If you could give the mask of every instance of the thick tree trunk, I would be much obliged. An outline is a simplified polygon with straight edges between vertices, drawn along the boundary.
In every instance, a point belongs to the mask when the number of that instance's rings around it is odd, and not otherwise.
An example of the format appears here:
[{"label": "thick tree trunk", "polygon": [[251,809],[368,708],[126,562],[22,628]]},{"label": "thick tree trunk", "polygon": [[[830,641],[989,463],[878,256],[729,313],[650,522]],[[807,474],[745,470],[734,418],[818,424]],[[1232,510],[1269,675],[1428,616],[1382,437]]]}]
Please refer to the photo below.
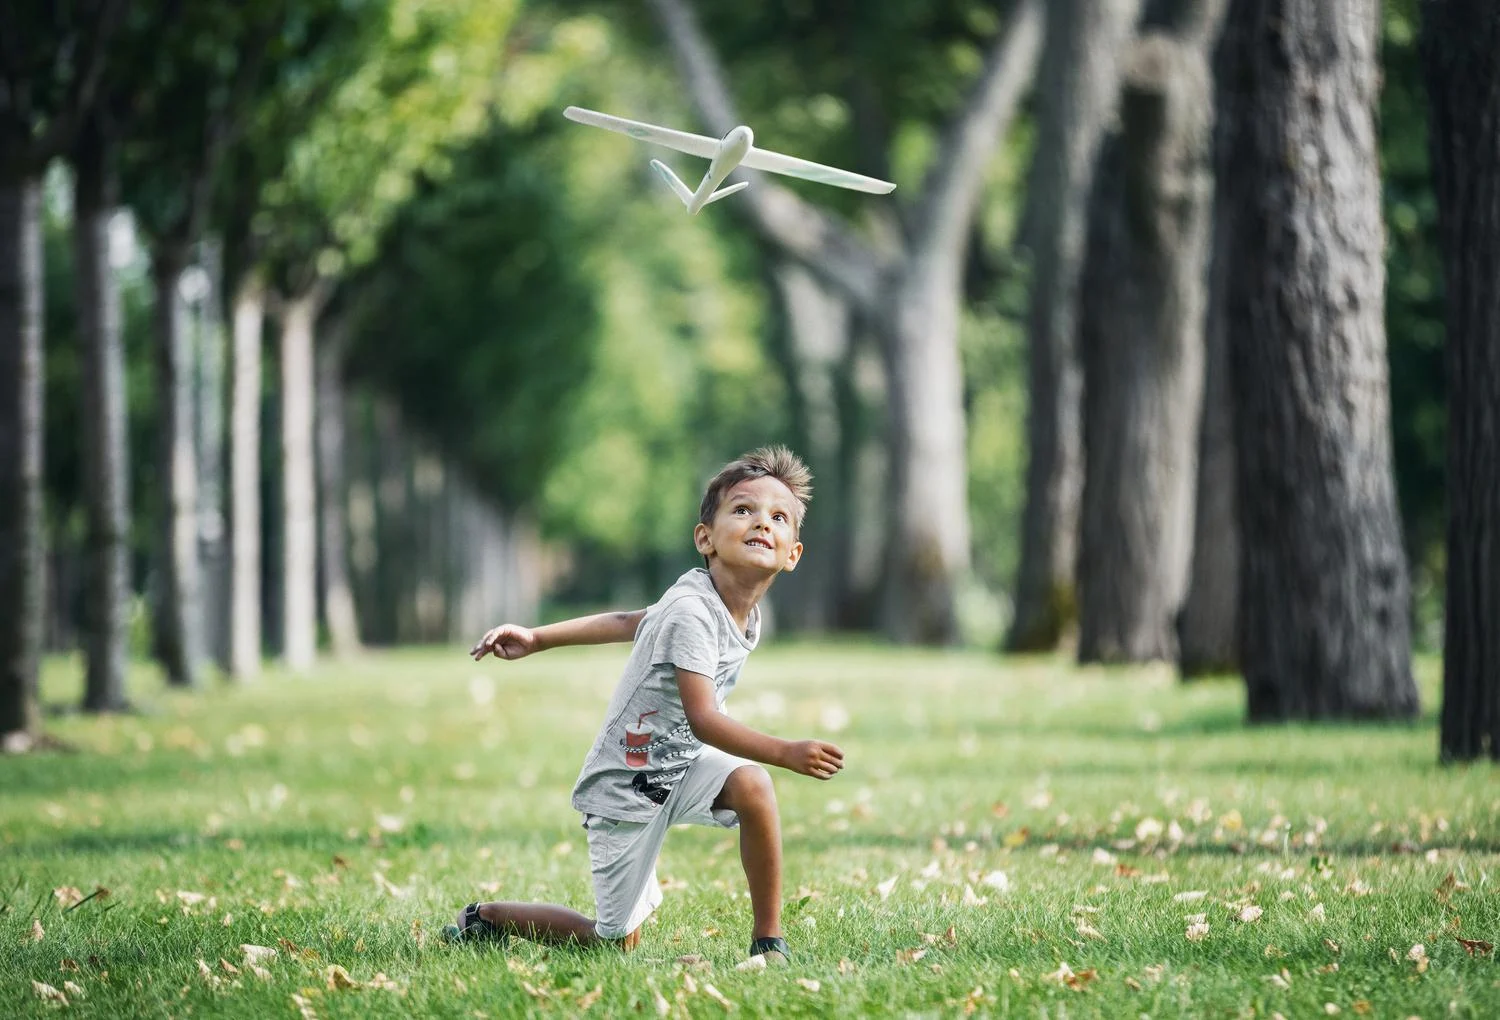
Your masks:
[{"label": "thick tree trunk", "polygon": [[1228,355],[1223,314],[1223,279],[1219,267],[1226,257],[1219,246],[1224,220],[1216,211],[1213,268],[1205,336],[1205,357],[1202,411],[1198,427],[1197,468],[1191,568],[1183,606],[1177,621],[1180,673],[1185,679],[1235,671],[1238,667],[1238,582],[1239,540],[1236,506],[1236,459],[1233,434],[1233,392],[1228,379]]},{"label": "thick tree trunk", "polygon": [[118,711],[126,707],[125,672],[127,655],[129,601],[132,588],[129,571],[129,509],[123,340],[120,297],[110,260],[110,224],[115,211],[115,197],[102,138],[91,128],[81,136],[75,159],[74,256],[77,316],[82,368],[82,409],[86,521],[84,591],[86,681],[83,705],[90,712]]},{"label": "thick tree trunk", "polygon": [[222,249],[216,239],[200,242],[195,270],[194,336],[198,365],[196,395],[199,484],[198,542],[200,560],[204,646],[210,658],[226,671],[230,668],[229,625],[229,559],[225,488],[225,369],[227,345],[222,314]]},{"label": "thick tree trunk", "polygon": [[0,735],[5,750],[28,748],[39,732],[38,673],[43,614],[42,553],[42,285],[41,181],[33,177],[0,179]]},{"label": "thick tree trunk", "polygon": [[194,420],[194,367],[189,333],[184,326],[179,288],[185,263],[185,251],[171,244],[162,246],[152,255],[155,299],[157,425],[160,447],[162,538],[158,615],[159,651],[170,685],[191,687],[198,685],[201,666],[201,615],[197,528],[197,465]]},{"label": "thick tree trunk", "polygon": [[1055,647],[1074,617],[1076,602],[1074,587],[1082,477],[1081,399],[1082,377],[1075,340],[1077,289],[1083,261],[1087,205],[1099,141],[1116,105],[1121,57],[1135,25],[1141,0],[1050,0],[1046,7],[1046,34],[1038,77],[1037,141],[1028,183],[1025,242],[1034,252],[1028,333],[1028,386],[1026,502],[1023,517],[1014,616],[1005,646],[1012,651],[1041,651]]},{"label": "thick tree trunk", "polygon": [[885,339],[892,418],[891,455],[892,528],[887,540],[881,616],[885,632],[905,643],[943,644],[958,638],[954,583],[968,571],[970,538],[967,498],[966,426],[963,410],[961,368],[957,344],[961,283],[957,273],[962,260],[916,258],[911,273],[903,274],[894,285],[892,307]]},{"label": "thick tree trunk", "polygon": [[1373,108],[1377,83],[1377,0],[1233,0],[1224,44],[1241,50],[1228,90],[1240,125],[1218,175],[1236,203],[1237,230],[1229,266],[1228,334],[1235,402],[1242,554],[1241,647],[1251,720],[1410,717],[1419,709],[1410,663],[1409,584],[1394,493],[1383,314],[1383,233]]},{"label": "thick tree trunk", "polygon": [[[1040,2],[1021,0],[1010,9],[962,109],[947,126],[911,209],[906,249],[895,255],[855,237],[844,225],[756,174],[740,205],[763,240],[843,292],[853,308],[870,322],[883,324],[890,365],[901,375],[890,380],[893,402],[892,470],[894,519],[887,548],[882,617],[896,640],[948,643],[958,638],[954,593],[969,566],[964,427],[957,340],[960,273],[986,164],[1004,134],[1032,76],[1040,43]],[[649,0],[676,56],[686,84],[709,130],[721,134],[737,123],[724,75],[689,6],[682,0]]]},{"label": "thick tree trunk", "polygon": [[346,518],[348,502],[345,475],[345,411],[342,372],[343,345],[329,336],[317,351],[317,417],[320,541],[320,555],[324,612],[333,652],[337,657],[349,657],[361,651],[359,627],[349,576]]},{"label": "thick tree trunk", "polygon": [[315,662],[317,626],[316,572],[316,492],[314,446],[314,327],[324,299],[320,287],[286,301],[281,324],[281,436],[283,483],[283,659],[288,669],[299,673],[309,671]]},{"label": "thick tree trunk", "polygon": [[[1184,604],[1178,619],[1179,669],[1184,679],[1238,670],[1239,534],[1236,506],[1236,456],[1233,431],[1233,388],[1230,383],[1226,329],[1227,269],[1235,242],[1234,205],[1217,185],[1214,192],[1210,274],[1204,336],[1204,391],[1199,426],[1192,561]],[[1237,127],[1235,108],[1216,98],[1214,132],[1214,165],[1219,165]],[[1220,45],[1214,57],[1215,93],[1222,92],[1227,70],[1220,65],[1226,57],[1233,58],[1232,50]]]},{"label": "thick tree trunk", "polygon": [[785,631],[824,632],[836,626],[839,595],[847,586],[847,560],[839,558],[839,536],[848,531],[841,505],[848,482],[841,473],[839,452],[845,423],[841,419],[837,377],[850,342],[849,302],[796,263],[774,259],[771,274],[782,311],[780,355],[789,389],[795,446],[814,472],[816,495],[801,536],[808,553],[795,571],[777,584],[773,599]]},{"label": "thick tree trunk", "polygon": [[230,437],[231,525],[229,640],[230,649],[229,670],[232,676],[245,681],[257,677],[261,666],[261,545],[260,422],[262,387],[262,336],[266,293],[259,274],[252,270],[241,279],[234,292],[232,335],[233,358]]},{"label": "thick tree trunk", "polygon": [[1429,0],[1423,7],[1423,54],[1431,109],[1430,136],[1445,269],[1448,397],[1447,473],[1448,535],[1441,752],[1443,760],[1500,759],[1500,529],[1500,303],[1500,51],[1500,23],[1491,4],[1480,0]]},{"label": "thick tree trunk", "polygon": [[1079,305],[1079,337],[1084,366],[1085,475],[1078,570],[1080,628],[1078,656],[1082,662],[1139,662],[1176,659],[1175,621],[1187,579],[1192,526],[1196,429],[1201,401],[1205,283],[1212,191],[1212,99],[1208,49],[1214,33],[1149,8],[1143,31],[1131,45],[1122,74],[1121,131],[1104,142],[1098,162]]}]

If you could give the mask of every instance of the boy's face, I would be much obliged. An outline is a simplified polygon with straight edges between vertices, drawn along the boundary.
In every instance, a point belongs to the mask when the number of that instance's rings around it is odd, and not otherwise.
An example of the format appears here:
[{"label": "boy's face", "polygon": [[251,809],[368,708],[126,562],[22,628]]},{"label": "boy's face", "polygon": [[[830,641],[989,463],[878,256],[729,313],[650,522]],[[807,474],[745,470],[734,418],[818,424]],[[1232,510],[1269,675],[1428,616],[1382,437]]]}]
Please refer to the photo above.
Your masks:
[{"label": "boy's face", "polygon": [[789,489],[778,480],[768,476],[739,482],[725,492],[711,525],[697,524],[694,533],[695,545],[699,553],[730,568],[765,572],[772,575],[794,569],[802,551],[795,524],[795,501]]}]

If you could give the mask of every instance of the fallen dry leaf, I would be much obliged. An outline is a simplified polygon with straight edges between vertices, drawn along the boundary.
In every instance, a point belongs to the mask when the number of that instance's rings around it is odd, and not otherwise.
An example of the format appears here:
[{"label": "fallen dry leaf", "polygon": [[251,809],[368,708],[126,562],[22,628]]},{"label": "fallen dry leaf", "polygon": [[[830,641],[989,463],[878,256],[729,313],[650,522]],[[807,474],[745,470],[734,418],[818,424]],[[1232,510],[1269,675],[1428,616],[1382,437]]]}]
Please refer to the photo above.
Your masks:
[{"label": "fallen dry leaf", "polygon": [[77,961],[71,958],[63,958],[60,963],[60,971],[65,972],[77,972],[81,969]]},{"label": "fallen dry leaf", "polygon": [[578,999],[577,1008],[580,1012],[589,1010],[599,999],[602,995],[602,984],[596,984],[595,988]]},{"label": "fallen dry leaf", "polygon": [[1477,955],[1488,955],[1492,952],[1494,947],[1492,943],[1485,941],[1465,939],[1455,935],[1455,939],[1464,947],[1470,957]]},{"label": "fallen dry leaf", "polygon": [[258,964],[275,959],[278,954],[277,950],[268,947],[246,944],[242,944],[240,948],[247,962],[251,964]]},{"label": "fallen dry leaf", "polygon": [[845,975],[854,973],[856,966],[847,958],[842,958],[839,963],[838,968],[838,972]]},{"label": "fallen dry leaf", "polygon": [[821,988],[821,984],[817,979],[797,978],[797,984],[806,990],[813,993],[819,992]]},{"label": "fallen dry leaf", "polygon": [[361,986],[358,981],[353,980],[345,969],[339,965],[335,964],[330,966],[325,970],[326,984],[329,990],[357,989]]},{"label": "fallen dry leaf", "polygon": [[735,1008],[735,1004],[723,996],[711,983],[705,982],[702,987],[703,992],[722,1006],[727,1011],[731,1011]]},{"label": "fallen dry leaf", "polygon": [[298,994],[291,994],[291,1000],[298,1009],[303,1020],[317,1020],[317,1013],[312,1007],[310,1000]]},{"label": "fallen dry leaf", "polygon": [[63,987],[63,991],[67,994],[72,996],[76,999],[83,999],[87,997],[84,989],[79,985],[71,981],[65,981]]},{"label": "fallen dry leaf", "polygon": [[767,969],[767,962],[764,954],[752,956],[736,965],[735,969],[738,971],[758,971]]},{"label": "fallen dry leaf", "polygon": [[241,973],[239,968],[220,957],[219,964],[221,970],[231,975],[238,975]]},{"label": "fallen dry leaf", "polygon": [[56,1002],[63,1006],[68,1006],[68,1000],[64,992],[48,984],[32,980],[31,984],[34,993],[40,1000]]},{"label": "fallen dry leaf", "polygon": [[84,896],[78,888],[70,886],[66,886],[53,889],[53,894],[60,908],[65,910],[83,901]]},{"label": "fallen dry leaf", "polygon": [[1180,903],[1195,902],[1204,898],[1207,896],[1207,892],[1200,890],[1195,890],[1191,891],[1185,891],[1174,895],[1173,900]]},{"label": "fallen dry leaf", "polygon": [[1140,981],[1132,977],[1127,976],[1124,980],[1125,985],[1135,991],[1140,991],[1144,989]]},{"label": "fallen dry leaf", "polygon": [[877,885],[876,890],[882,900],[888,898],[897,883],[898,876],[894,876],[881,882]]},{"label": "fallen dry leaf", "polygon": [[1263,910],[1260,906],[1251,905],[1243,908],[1237,916],[1239,921],[1243,923],[1253,923],[1258,921],[1263,915]]},{"label": "fallen dry leaf", "polygon": [[1104,940],[1105,936],[1092,926],[1084,922],[1080,921],[1075,925],[1078,934],[1086,938],[1097,940]]},{"label": "fallen dry leaf", "polygon": [[1189,941],[1198,942],[1205,940],[1210,932],[1209,924],[1200,922],[1189,925],[1185,932],[1185,936]]},{"label": "fallen dry leaf", "polygon": [[401,990],[399,985],[382,972],[378,972],[365,984],[369,989],[390,991],[399,993]]},{"label": "fallen dry leaf", "polygon": [[45,937],[45,930],[38,919],[33,919],[32,925],[29,935],[29,940],[36,943],[41,942]]}]

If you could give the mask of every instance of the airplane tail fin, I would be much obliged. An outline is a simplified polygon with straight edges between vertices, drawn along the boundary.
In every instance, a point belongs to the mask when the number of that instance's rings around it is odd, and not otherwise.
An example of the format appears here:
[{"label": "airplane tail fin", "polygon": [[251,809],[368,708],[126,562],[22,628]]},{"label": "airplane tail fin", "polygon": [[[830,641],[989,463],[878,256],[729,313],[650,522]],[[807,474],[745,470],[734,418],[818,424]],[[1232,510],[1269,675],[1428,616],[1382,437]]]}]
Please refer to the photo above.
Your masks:
[{"label": "airplane tail fin", "polygon": [[737,192],[749,186],[749,181],[743,181],[716,191],[704,202],[705,206]]},{"label": "airplane tail fin", "polygon": [[654,159],[650,161],[651,167],[658,173],[673,192],[683,203],[685,207],[690,205],[693,193],[672,170],[659,160]]}]

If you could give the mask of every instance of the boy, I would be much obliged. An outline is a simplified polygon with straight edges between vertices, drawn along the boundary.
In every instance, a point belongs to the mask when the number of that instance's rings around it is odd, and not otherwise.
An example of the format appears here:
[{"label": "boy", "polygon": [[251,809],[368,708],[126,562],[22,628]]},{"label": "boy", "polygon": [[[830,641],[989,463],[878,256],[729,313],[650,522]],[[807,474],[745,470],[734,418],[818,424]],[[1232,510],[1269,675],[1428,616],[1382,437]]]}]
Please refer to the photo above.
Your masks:
[{"label": "boy", "polygon": [[810,490],[810,473],[800,459],[783,447],[759,448],[726,465],[708,484],[693,537],[706,568],[689,570],[648,610],[585,617],[533,629],[506,624],[487,632],[471,652],[476,661],[488,654],[511,660],[555,646],[633,640],[635,646],[575,786],[571,803],[582,813],[589,846],[597,919],[558,905],[506,902],[470,903],[443,932],[451,940],[525,938],[548,943],[617,944],[628,951],[640,942],[640,926],[662,901],[654,866],[668,827],[681,822],[740,828],[740,851],[753,907],[751,955],[782,964],[790,957],[781,926],[781,843],[777,805],[767,764],[827,781],[842,768],[842,750],[821,740],[788,741],[763,734],[729,718],[720,710],[760,632],[759,602],[780,572],[794,569],[803,551],[798,536]]}]

